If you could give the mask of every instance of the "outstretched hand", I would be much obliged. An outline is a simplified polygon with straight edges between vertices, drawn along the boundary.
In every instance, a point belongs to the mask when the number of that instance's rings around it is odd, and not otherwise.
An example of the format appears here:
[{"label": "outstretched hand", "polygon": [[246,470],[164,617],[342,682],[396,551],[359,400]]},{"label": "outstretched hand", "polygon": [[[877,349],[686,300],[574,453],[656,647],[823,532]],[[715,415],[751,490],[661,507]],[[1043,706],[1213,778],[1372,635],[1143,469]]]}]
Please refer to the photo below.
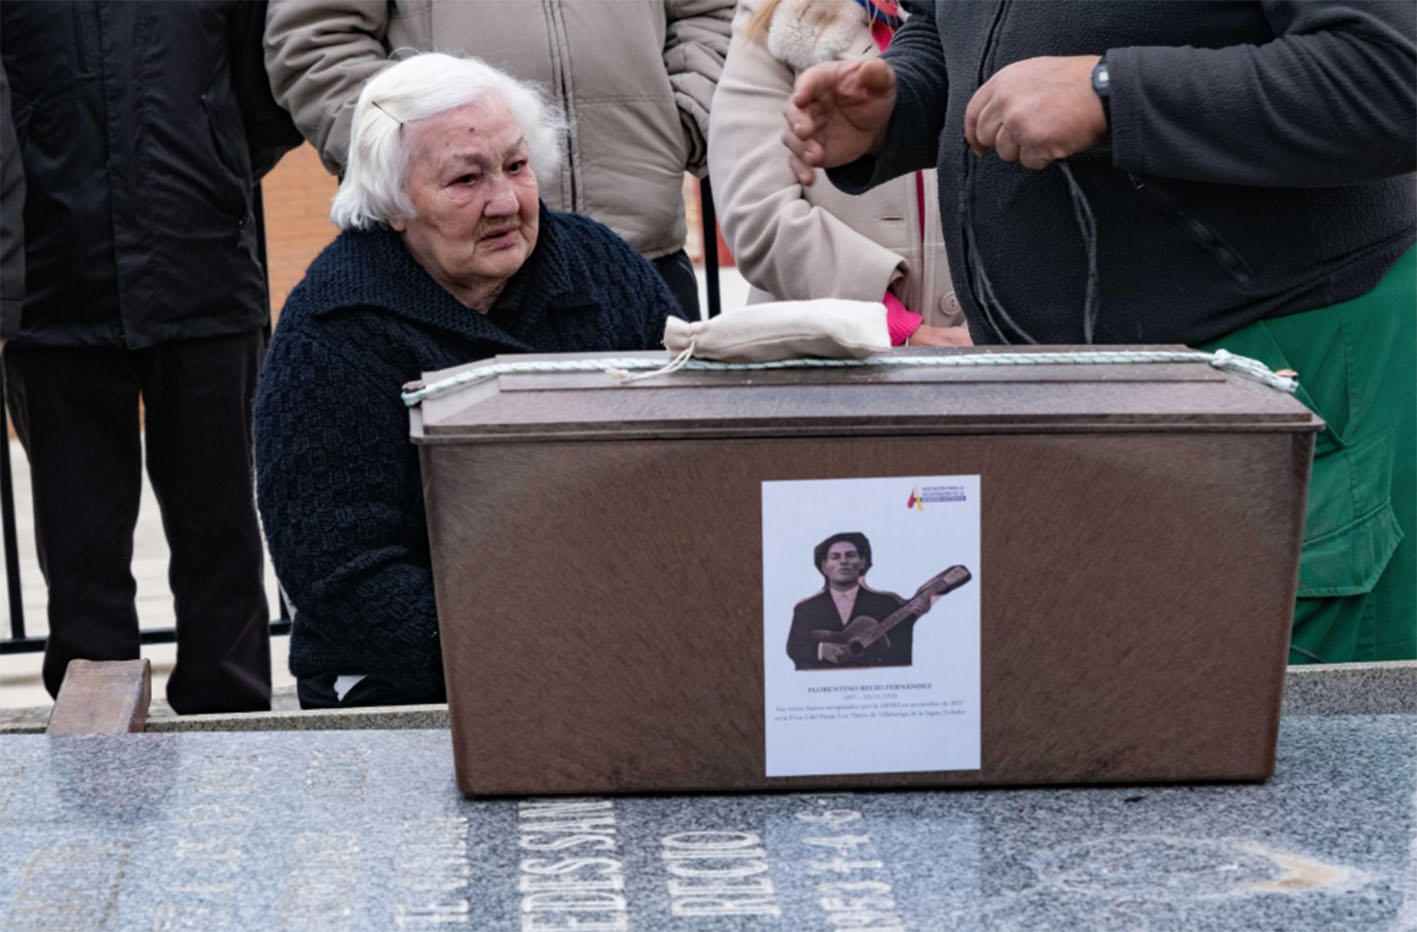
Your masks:
[{"label": "outstretched hand", "polygon": [[1091,76],[1100,55],[1060,57],[1036,57],[1016,62],[999,70],[975,92],[966,109],[964,121],[965,139],[977,156],[993,148],[1002,160],[1015,161],[1030,169],[1043,169],[1053,162],[1093,147],[1109,130],[1101,101],[1092,89]]},{"label": "outstretched hand", "polygon": [[832,61],[813,66],[799,74],[784,111],[787,127],[781,138],[789,151],[788,161],[798,182],[805,186],[813,184],[815,168],[835,167],[880,150],[896,99],[896,76],[891,66],[879,58],[866,61]]}]

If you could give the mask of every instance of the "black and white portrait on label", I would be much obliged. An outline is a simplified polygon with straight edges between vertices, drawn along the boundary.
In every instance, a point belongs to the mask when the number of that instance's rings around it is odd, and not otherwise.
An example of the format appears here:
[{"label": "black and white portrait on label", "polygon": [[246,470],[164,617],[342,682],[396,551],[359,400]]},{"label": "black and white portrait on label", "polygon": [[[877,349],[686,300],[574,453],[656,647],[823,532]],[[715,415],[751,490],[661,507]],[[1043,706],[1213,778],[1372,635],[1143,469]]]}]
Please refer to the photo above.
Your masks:
[{"label": "black and white portrait on label", "polygon": [[786,650],[798,670],[829,669],[869,666],[911,666],[914,625],[945,595],[973,578],[966,566],[955,564],[925,581],[910,598],[870,587],[865,578],[872,565],[870,541],[864,533],[852,531],[833,534],[813,548],[813,561],[825,580],[822,588],[796,604]]},{"label": "black and white portrait on label", "polygon": [[978,768],[980,600],[980,479],[978,475],[781,481],[763,483],[764,683],[768,776]]}]

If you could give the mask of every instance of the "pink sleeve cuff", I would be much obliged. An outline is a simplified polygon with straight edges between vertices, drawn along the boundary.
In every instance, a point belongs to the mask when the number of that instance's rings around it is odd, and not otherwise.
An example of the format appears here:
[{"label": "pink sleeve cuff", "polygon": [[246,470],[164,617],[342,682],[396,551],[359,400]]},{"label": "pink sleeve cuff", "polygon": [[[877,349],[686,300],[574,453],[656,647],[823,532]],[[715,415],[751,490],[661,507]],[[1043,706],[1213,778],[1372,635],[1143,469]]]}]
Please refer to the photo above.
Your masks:
[{"label": "pink sleeve cuff", "polygon": [[919,314],[906,309],[896,296],[888,291],[882,300],[887,312],[887,324],[892,346],[902,346],[922,323],[924,318]]}]

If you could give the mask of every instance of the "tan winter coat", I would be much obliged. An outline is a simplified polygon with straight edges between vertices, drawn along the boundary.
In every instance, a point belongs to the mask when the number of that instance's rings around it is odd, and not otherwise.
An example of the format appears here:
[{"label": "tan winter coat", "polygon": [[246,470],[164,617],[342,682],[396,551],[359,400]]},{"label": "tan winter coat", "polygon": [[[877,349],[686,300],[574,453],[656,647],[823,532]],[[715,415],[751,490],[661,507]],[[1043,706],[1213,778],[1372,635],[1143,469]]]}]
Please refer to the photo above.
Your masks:
[{"label": "tan winter coat", "polygon": [[686,234],[681,194],[684,170],[703,173],[709,105],[728,45],[732,0],[293,0],[272,0],[266,21],[266,63],[274,93],[334,173],[343,170],[353,109],[365,81],[385,65],[392,50],[411,49],[477,56],[519,78],[535,82],[566,112],[571,128],[560,176],[539,179],[542,197],[552,209],[580,212],[609,225],[645,257],[653,258],[681,249]]},{"label": "tan winter coat", "polygon": [[743,275],[752,286],[751,302],[828,297],[880,301],[888,287],[908,309],[923,314],[926,325],[943,326],[963,324],[963,316],[954,294],[942,239],[934,170],[923,172],[923,237],[916,175],[905,175],[858,197],[837,190],[820,170],[814,184],[805,189],[794,180],[780,136],[785,127],[782,112],[798,72],[821,61],[879,56],[863,9],[851,0],[782,0],[766,31],[748,42],[743,35],[748,21],[764,0],[743,0],[733,23],[733,41],[713,103],[710,121],[709,164],[722,231]]}]

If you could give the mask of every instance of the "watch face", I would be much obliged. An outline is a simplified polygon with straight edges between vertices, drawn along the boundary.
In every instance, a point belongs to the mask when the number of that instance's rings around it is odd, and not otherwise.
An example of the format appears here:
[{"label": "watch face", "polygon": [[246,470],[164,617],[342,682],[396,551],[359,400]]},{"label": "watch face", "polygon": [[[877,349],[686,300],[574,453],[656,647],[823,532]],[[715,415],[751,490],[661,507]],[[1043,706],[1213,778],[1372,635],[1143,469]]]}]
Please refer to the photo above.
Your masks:
[{"label": "watch face", "polygon": [[1092,85],[1095,92],[1100,96],[1106,96],[1110,90],[1110,85],[1108,68],[1104,59],[1096,65],[1092,75]]}]

